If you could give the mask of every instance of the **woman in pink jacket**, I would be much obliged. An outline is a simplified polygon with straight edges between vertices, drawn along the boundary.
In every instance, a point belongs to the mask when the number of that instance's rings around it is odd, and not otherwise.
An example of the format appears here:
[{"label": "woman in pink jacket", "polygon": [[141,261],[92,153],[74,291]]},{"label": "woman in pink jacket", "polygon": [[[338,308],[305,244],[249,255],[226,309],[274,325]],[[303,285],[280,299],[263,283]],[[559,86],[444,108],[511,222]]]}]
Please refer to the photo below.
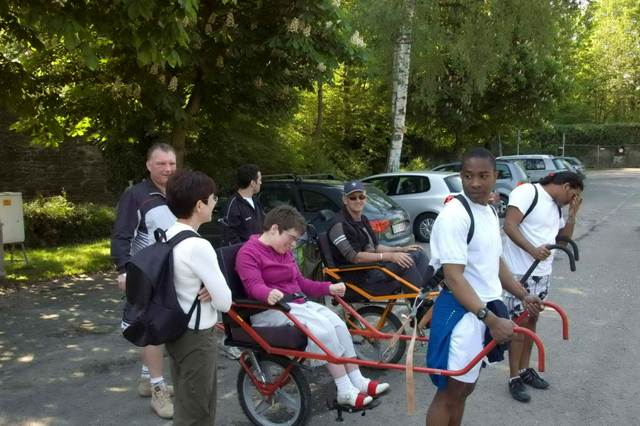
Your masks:
[{"label": "woman in pink jacket", "polygon": [[[310,297],[318,297],[328,295],[344,295],[345,285],[341,283],[321,282],[310,280],[302,276],[293,256],[292,249],[305,230],[305,221],[298,211],[289,206],[279,206],[270,211],[264,219],[262,235],[254,235],[239,250],[236,260],[236,269],[243,283],[249,297],[273,305],[287,295],[301,292]],[[331,310],[323,305],[310,301],[299,299],[290,303],[290,313],[303,323],[329,350],[338,356],[356,357],[351,336],[344,322]],[[357,365],[353,364],[327,364],[328,369],[336,384],[338,403],[360,408],[370,403],[374,397],[388,390],[388,383],[380,383],[363,377]],[[267,310],[251,317],[251,321],[254,326],[280,326],[290,322],[284,314],[277,310]],[[308,339],[307,352],[324,353],[312,340]]]}]

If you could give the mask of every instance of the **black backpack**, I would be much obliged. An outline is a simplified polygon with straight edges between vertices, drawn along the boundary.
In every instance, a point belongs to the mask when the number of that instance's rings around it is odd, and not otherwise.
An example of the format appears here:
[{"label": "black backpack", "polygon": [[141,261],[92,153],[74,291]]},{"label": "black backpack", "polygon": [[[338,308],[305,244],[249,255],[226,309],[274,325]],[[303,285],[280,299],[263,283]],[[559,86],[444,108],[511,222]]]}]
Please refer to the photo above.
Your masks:
[{"label": "black backpack", "polygon": [[182,231],[167,241],[165,232],[161,230],[155,230],[156,243],[139,251],[131,258],[126,267],[126,297],[129,304],[126,318],[135,318],[123,332],[124,337],[137,346],[158,345],[172,341],[182,336],[187,329],[188,324],[193,313],[196,308],[196,331],[200,321],[200,301],[196,297],[188,313],[184,313],[178,302],[174,282],[174,272],[172,250],[180,242],[188,238],[201,236],[192,231]]}]

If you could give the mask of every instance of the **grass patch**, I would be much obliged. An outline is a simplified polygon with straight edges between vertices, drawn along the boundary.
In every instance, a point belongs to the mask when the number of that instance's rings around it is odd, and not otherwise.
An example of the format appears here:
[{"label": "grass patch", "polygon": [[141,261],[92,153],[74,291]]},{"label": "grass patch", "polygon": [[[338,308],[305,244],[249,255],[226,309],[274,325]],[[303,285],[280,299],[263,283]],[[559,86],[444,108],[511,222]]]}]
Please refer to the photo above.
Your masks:
[{"label": "grass patch", "polygon": [[53,248],[47,248],[27,249],[27,255],[30,262],[26,265],[22,258],[22,254],[18,249],[14,253],[14,261],[9,261],[9,255],[5,251],[5,260],[6,280],[10,282],[39,282],[67,276],[85,274],[107,270],[113,266],[110,256],[110,239],[102,239],[95,242],[61,246]]}]

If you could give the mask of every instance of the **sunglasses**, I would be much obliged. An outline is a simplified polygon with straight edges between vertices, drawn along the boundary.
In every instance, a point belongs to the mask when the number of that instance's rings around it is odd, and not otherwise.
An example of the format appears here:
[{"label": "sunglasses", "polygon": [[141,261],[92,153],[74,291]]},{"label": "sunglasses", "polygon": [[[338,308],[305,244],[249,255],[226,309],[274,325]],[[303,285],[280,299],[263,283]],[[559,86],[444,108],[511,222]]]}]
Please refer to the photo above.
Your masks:
[{"label": "sunglasses", "polygon": [[348,199],[352,201],[361,200],[366,200],[367,198],[367,196],[363,194],[359,195],[356,195],[348,196]]}]

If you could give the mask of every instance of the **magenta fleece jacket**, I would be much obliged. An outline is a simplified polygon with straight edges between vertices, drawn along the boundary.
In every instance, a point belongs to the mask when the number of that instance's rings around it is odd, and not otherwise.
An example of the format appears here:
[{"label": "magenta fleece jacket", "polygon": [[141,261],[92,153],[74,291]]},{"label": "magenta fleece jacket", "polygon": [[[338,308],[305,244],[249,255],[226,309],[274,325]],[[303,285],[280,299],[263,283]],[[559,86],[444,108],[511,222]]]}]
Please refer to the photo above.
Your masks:
[{"label": "magenta fleece jacket", "polygon": [[272,289],[277,289],[286,295],[301,292],[310,297],[318,297],[330,294],[329,290],[330,282],[319,282],[305,278],[301,273],[296,263],[292,252],[290,251],[283,255],[278,253],[271,247],[261,242],[258,235],[253,235],[240,249],[236,258],[236,269],[249,297],[266,303],[269,294]]}]

